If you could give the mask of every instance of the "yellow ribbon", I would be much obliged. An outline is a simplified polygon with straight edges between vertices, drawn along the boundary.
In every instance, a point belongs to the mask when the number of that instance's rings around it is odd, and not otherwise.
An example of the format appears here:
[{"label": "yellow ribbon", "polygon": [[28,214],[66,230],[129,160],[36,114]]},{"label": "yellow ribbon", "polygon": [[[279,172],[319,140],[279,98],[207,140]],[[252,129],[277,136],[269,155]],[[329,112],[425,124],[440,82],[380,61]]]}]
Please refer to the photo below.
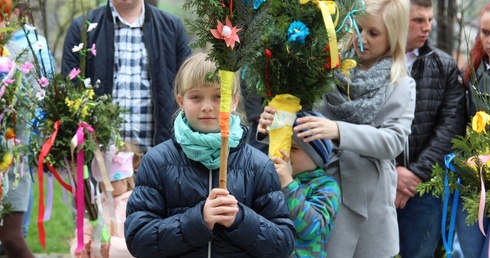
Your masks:
[{"label": "yellow ribbon", "polygon": [[357,62],[355,60],[351,59],[346,59],[342,61],[340,66],[340,70],[346,75],[348,84],[347,87],[347,92],[348,98],[350,101],[350,72],[349,70],[354,68],[357,66]]},{"label": "yellow ribbon", "polygon": [[220,107],[220,125],[221,133],[222,137],[228,137],[229,133],[229,126],[230,114],[232,102],[232,90],[234,79],[235,72],[230,71],[220,70],[221,82],[221,88],[220,90],[221,94]]},{"label": "yellow ribbon", "polygon": [[337,24],[338,20],[338,15],[336,16],[335,21],[333,21],[331,15],[338,13],[338,7],[334,1],[329,1],[307,0],[300,0],[300,4],[305,4],[311,1],[314,4],[321,10],[326,29],[330,47],[331,67],[335,67],[339,63],[338,56],[338,47],[336,33],[335,28]]}]

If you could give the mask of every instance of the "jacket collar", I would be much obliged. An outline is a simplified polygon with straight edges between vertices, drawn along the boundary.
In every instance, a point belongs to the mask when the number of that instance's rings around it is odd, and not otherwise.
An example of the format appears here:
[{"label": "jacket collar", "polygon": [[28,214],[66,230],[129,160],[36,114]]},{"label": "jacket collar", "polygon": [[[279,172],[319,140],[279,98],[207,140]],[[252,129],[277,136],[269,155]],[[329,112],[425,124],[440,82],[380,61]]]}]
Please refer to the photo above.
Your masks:
[{"label": "jacket collar", "polygon": [[434,49],[431,44],[429,40],[426,40],[426,41],[423,46],[419,49],[419,56],[423,56],[431,54],[434,50]]}]

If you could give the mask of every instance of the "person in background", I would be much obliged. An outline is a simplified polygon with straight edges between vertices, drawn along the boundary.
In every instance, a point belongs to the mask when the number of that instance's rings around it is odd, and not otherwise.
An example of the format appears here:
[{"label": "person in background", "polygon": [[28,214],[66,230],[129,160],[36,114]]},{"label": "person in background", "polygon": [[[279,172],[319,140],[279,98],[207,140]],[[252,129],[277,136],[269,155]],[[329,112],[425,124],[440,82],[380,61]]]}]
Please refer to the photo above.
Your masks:
[{"label": "person in background", "polygon": [[28,3],[17,3],[14,7],[12,12],[13,16],[22,24],[24,28],[21,28],[13,32],[10,40],[20,45],[24,48],[31,50],[31,46],[39,65],[37,71],[41,72],[41,76],[46,78],[51,77],[54,75],[56,65],[54,58],[49,48],[48,42],[46,38],[38,33],[38,30],[35,26],[33,15]]},{"label": "person in background", "polygon": [[[334,147],[326,171],[341,185],[342,202],[326,247],[328,257],[338,258],[361,257],[394,257],[399,251],[398,227],[395,204],[396,186],[396,172],[394,160],[402,151],[408,136],[415,110],[415,81],[407,75],[405,52],[410,7],[409,0],[365,0],[365,15],[357,18],[360,34],[353,33],[342,58],[355,58],[359,61],[357,67],[351,69],[349,79],[339,70],[334,71],[341,84],[324,95],[319,112],[330,119],[314,116],[306,116],[295,119],[298,125],[293,128],[299,139],[308,142],[320,139],[330,139]],[[267,133],[266,127],[272,124],[275,110],[266,106],[259,121],[259,133]]]},{"label": "person in background", "polygon": [[[283,150],[280,151],[284,155],[284,159],[277,157],[272,158],[281,182],[282,191],[286,198],[291,216],[295,226],[296,232],[295,248],[291,257],[296,257],[307,258],[311,257],[320,258],[328,257],[326,246],[332,229],[334,225],[334,220],[340,207],[341,197],[339,186],[335,180],[330,176],[328,176],[325,170],[330,158],[331,148],[331,144],[330,140],[319,139],[306,143],[297,138],[297,131],[293,135],[291,150],[290,154]],[[322,117],[322,115],[316,112],[307,112],[299,111],[297,117],[303,117],[308,115]]]},{"label": "person in background", "polygon": [[[8,183],[4,184],[3,194],[5,195],[2,201],[4,205],[8,203],[11,205],[11,213],[5,215],[1,218],[2,222],[0,225],[0,240],[7,256],[10,257],[35,258],[33,254],[29,248],[24,238],[22,229],[24,213],[27,211],[31,186],[31,178],[26,164],[30,164],[25,156],[20,158],[14,158],[7,171],[6,171]],[[16,60],[16,64],[21,64],[28,62],[34,63],[31,51],[25,51],[21,46],[10,40],[7,41],[3,34],[0,37],[2,53],[8,53],[8,57],[12,60]],[[28,116],[22,116],[22,120],[19,115],[14,129],[15,133],[14,139],[8,141],[14,141],[18,144],[28,144],[29,138],[27,122]],[[5,28],[10,17],[13,6],[12,0],[0,0],[0,28]],[[32,75],[27,74],[22,77],[21,85],[25,86],[29,83],[36,83]],[[1,138],[1,144],[5,144],[6,138],[6,132],[2,132]],[[1,79],[4,79],[5,74],[1,74]],[[8,114],[2,119],[7,119]],[[22,109],[18,111],[22,114]],[[6,127],[1,130],[7,130]],[[20,65],[16,68],[20,69]]]},{"label": "person in background", "polygon": [[432,27],[433,13],[432,0],[411,0],[409,30],[406,47],[407,64],[411,77],[415,79],[417,92],[415,114],[407,144],[405,150],[396,158],[397,164],[396,168],[398,175],[397,183],[396,202],[400,239],[400,256],[413,258],[422,257],[433,257],[440,240],[441,232],[442,208],[442,199],[434,196],[429,192],[420,196],[417,192],[416,187],[419,183],[430,180],[433,168],[437,162],[444,167],[444,157],[451,152],[451,139],[465,133],[466,113],[465,91],[457,64],[451,56],[432,46],[427,38]]},{"label": "person in background", "polygon": [[[490,114],[490,94],[490,75],[489,71],[490,63],[490,2],[481,11],[479,31],[469,55],[470,57],[466,65],[463,69],[464,81],[468,94],[468,117],[471,118],[478,111],[484,111]],[[466,225],[467,211],[463,210],[462,205],[463,201],[460,197],[458,204],[458,213],[456,217],[456,232],[463,257],[488,257],[488,247],[490,230],[488,217],[484,216],[482,223],[483,227],[486,232],[487,238],[482,233],[477,222],[470,226]]]},{"label": "person in background", "polygon": [[[174,122],[174,137],[154,147],[143,156],[136,178],[136,186],[128,201],[125,228],[126,243],[131,254],[138,257],[287,257],[292,253],[294,245],[294,228],[274,164],[266,155],[246,143],[247,127],[241,125],[239,115],[232,114],[230,118],[229,152],[227,171],[227,189],[218,188],[220,164],[221,137],[219,122],[221,92],[219,83],[207,82],[205,78],[211,72],[216,71],[216,64],[206,59],[208,55],[204,53],[199,53],[192,56],[184,62],[176,76],[174,96],[180,108]],[[231,112],[235,112],[240,96],[240,88],[237,76],[232,88]]]},{"label": "person in background", "polygon": [[[101,200],[104,224],[110,235],[109,241],[101,244],[100,253],[102,258],[114,257],[121,258],[132,257],[129,252],[124,239],[124,222],[126,218],[126,206],[135,184],[133,176],[134,171],[137,171],[141,157],[135,154],[140,153],[135,146],[127,143],[119,150],[115,147],[105,156],[106,164],[110,164],[109,177],[114,191],[112,192],[113,202],[109,201],[103,182],[103,178],[99,167],[96,161],[92,161],[92,167],[91,171],[95,181],[99,183],[102,191]],[[84,237],[85,249],[80,253],[76,252],[77,243],[76,239],[73,239],[70,250],[71,256],[75,258],[89,258],[95,255],[94,251],[93,240],[95,237],[93,234],[93,226],[89,220],[85,218],[84,223]],[[111,218],[111,208],[114,212],[116,221]]]},{"label": "person in background", "polygon": [[267,155],[268,153],[268,145],[256,140],[258,122],[261,114],[263,110],[263,100],[258,94],[254,92],[249,90],[244,79],[241,82],[241,89],[244,96],[245,110],[247,120],[249,125],[250,131],[248,139],[248,143],[252,146],[258,149]]},{"label": "person in background", "polygon": [[[114,102],[119,104],[121,108],[130,111],[122,116],[126,121],[122,126],[120,133],[123,141],[135,144],[144,152],[159,143],[171,138],[172,116],[177,107],[172,98],[172,86],[177,72],[182,62],[192,53],[188,45],[188,36],[180,19],[148,4],[146,0],[108,0],[107,5],[93,10],[88,13],[87,19],[95,28],[87,33],[86,47],[96,46],[97,55],[88,55],[84,75],[93,82],[100,80],[100,85],[95,91],[97,95],[110,94]],[[72,47],[80,45],[82,24],[86,22],[81,15],[72,22],[67,32],[64,43],[61,72],[64,76],[68,75],[73,68],[80,68],[80,57],[79,52],[73,52]]]},{"label": "person in background", "polygon": [[[17,3],[14,7],[11,16],[11,21],[15,20],[23,25],[24,29],[20,28],[12,33],[10,40],[23,48],[33,52],[36,56],[36,59],[39,65],[36,70],[40,72],[40,76],[50,78],[54,75],[55,63],[54,59],[49,49],[49,46],[46,38],[38,34],[36,30],[32,30],[34,27],[34,21],[32,13],[28,3]],[[23,230],[24,238],[27,237],[34,198],[32,188],[29,191],[29,201],[28,208],[24,215],[23,224]]]}]

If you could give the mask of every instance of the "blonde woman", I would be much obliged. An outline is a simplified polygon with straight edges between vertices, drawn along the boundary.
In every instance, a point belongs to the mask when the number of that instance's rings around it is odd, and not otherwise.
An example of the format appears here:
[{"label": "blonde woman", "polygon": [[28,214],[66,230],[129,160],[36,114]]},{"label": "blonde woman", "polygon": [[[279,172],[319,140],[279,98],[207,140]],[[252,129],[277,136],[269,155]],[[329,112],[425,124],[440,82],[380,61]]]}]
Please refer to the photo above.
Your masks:
[{"label": "blonde woman", "polygon": [[[318,139],[331,139],[334,146],[327,172],[333,176],[341,186],[342,203],[327,245],[328,257],[393,257],[399,252],[399,246],[397,218],[395,204],[397,181],[394,159],[403,150],[406,139],[411,132],[410,127],[414,116],[415,100],[415,83],[407,74],[404,51],[407,37],[409,10],[409,0],[365,0],[366,15],[357,17],[360,35],[353,34],[348,49],[344,52],[344,57],[356,56],[359,60],[357,67],[351,70],[349,79],[340,71],[335,74],[342,84],[324,96],[320,112],[330,119],[312,116],[300,117],[296,121],[299,125],[294,127],[298,138],[308,142]],[[266,126],[271,124],[275,110],[266,106],[259,122],[259,132],[266,133]]]}]

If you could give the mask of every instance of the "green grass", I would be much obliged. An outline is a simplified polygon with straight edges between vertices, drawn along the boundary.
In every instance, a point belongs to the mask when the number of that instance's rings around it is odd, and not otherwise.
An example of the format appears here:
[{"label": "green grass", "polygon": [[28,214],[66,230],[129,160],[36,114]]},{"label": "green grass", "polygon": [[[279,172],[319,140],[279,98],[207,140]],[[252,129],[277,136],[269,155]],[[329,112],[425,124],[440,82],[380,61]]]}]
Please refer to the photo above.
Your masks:
[{"label": "green grass", "polygon": [[[37,174],[34,174],[35,179],[35,183],[33,184],[34,196],[33,210],[31,215],[31,219],[27,239],[27,244],[33,253],[69,253],[70,241],[75,236],[74,234],[75,226],[72,214],[68,207],[67,207],[63,201],[62,188],[60,184],[54,179],[53,209],[52,207],[51,220],[44,222],[46,245],[46,249],[43,250],[39,240],[37,222],[39,197],[39,186],[37,176]],[[44,191],[46,196],[47,181],[45,176]],[[67,200],[70,200],[71,194],[67,192]]]}]

